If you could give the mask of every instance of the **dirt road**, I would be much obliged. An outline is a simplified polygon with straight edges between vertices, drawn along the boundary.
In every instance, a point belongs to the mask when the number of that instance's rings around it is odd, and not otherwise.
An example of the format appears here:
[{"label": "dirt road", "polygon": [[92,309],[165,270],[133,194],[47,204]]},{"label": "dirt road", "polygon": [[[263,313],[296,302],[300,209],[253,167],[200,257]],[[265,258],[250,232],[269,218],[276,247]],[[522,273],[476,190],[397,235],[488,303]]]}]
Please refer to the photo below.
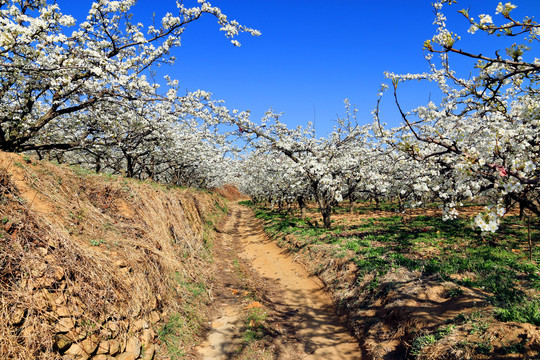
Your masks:
[{"label": "dirt road", "polygon": [[[216,264],[219,269],[216,281],[217,285],[213,292],[215,307],[215,317],[209,325],[209,333],[207,339],[197,350],[203,359],[320,359],[333,360],[361,359],[361,351],[354,339],[334,312],[331,300],[322,290],[322,285],[318,279],[309,276],[305,269],[267,238],[260,223],[253,215],[251,210],[233,203],[230,214],[221,227],[219,237],[215,240]],[[258,316],[264,319],[255,318],[253,314]],[[260,309],[256,313],[252,309]]]}]

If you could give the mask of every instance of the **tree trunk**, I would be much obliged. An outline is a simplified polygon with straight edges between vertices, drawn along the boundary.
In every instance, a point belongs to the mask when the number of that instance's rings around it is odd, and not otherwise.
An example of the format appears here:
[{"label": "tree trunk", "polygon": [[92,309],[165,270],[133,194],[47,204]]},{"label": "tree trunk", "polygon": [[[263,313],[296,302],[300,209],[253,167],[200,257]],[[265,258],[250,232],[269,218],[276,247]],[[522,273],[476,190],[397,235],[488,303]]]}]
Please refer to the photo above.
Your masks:
[{"label": "tree trunk", "polygon": [[354,213],[354,199],[351,195],[349,198],[349,213],[352,214]]},{"label": "tree trunk", "polygon": [[306,211],[306,205],[305,201],[303,197],[298,197],[297,200],[300,210],[301,215],[301,219],[303,220],[305,219]]},{"label": "tree trunk", "polygon": [[317,196],[316,198],[319,208],[320,211],[323,218],[323,224],[326,229],[330,229],[331,225],[331,217],[333,206],[332,202],[327,200],[328,199],[322,198]]},{"label": "tree trunk", "polygon": [[95,172],[98,173],[101,171],[101,157],[97,156],[96,155],[95,166]]},{"label": "tree trunk", "polygon": [[320,209],[323,219],[323,224],[326,229],[330,229],[331,227],[331,220],[332,206],[328,206],[324,207],[321,207]]},{"label": "tree trunk", "polygon": [[398,196],[398,200],[399,212],[403,212],[403,201],[401,197],[402,196]]},{"label": "tree trunk", "polygon": [[529,248],[529,259],[532,263],[533,257],[533,243],[531,235],[530,218],[530,216],[528,216],[527,219],[528,238]]},{"label": "tree trunk", "polygon": [[130,178],[133,178],[134,174],[134,164],[132,155],[126,154],[126,176]]}]

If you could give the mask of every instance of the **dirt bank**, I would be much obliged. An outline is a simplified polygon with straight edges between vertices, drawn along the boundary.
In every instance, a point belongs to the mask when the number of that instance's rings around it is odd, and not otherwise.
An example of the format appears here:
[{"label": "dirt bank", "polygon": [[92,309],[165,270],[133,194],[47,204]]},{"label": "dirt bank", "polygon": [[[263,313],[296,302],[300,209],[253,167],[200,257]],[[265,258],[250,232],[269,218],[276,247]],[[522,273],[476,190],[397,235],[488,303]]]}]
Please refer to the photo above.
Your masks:
[{"label": "dirt bank", "polygon": [[154,359],[188,355],[197,338],[207,302],[211,269],[208,245],[212,238],[213,224],[224,212],[225,202],[218,196],[190,189],[179,189],[102,174],[91,173],[84,169],[61,166],[14,154],[0,153],[0,315],[0,359],[94,359],[105,360],[115,358]]}]

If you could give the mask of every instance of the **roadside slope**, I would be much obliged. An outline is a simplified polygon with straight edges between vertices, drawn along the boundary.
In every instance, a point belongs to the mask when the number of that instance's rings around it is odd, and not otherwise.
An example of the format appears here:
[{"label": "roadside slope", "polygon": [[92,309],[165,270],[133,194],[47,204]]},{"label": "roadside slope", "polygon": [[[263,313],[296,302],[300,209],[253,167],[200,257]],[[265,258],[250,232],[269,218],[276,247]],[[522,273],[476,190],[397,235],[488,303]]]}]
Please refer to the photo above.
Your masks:
[{"label": "roadside slope", "polygon": [[113,356],[150,359],[155,355],[159,359],[170,353],[174,356],[189,355],[202,322],[211,273],[209,246],[212,240],[213,224],[224,212],[226,206],[221,197],[189,189],[170,189],[163,186],[103,175],[92,174],[82,169],[55,165],[14,154],[0,153],[0,278],[0,358],[35,359],[109,359]]}]

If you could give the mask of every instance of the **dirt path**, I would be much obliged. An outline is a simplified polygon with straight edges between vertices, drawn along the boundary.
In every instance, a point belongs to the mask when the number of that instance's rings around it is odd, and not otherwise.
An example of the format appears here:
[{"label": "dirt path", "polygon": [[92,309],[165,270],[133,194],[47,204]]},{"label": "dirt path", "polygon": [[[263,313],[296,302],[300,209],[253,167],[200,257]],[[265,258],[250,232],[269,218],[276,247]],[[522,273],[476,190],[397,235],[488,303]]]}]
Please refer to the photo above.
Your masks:
[{"label": "dirt path", "polygon": [[[348,332],[334,311],[330,298],[321,290],[322,286],[318,279],[309,276],[303,267],[288,256],[266,236],[259,222],[248,208],[233,204],[228,218],[222,226],[220,236],[215,240],[216,264],[220,270],[217,277],[217,284],[214,290],[215,316],[209,327],[208,338],[197,350],[203,359],[338,359],[342,360],[361,359],[361,352],[355,340]],[[254,316],[263,312],[266,316],[259,327]],[[258,335],[251,339],[254,332]]]}]

